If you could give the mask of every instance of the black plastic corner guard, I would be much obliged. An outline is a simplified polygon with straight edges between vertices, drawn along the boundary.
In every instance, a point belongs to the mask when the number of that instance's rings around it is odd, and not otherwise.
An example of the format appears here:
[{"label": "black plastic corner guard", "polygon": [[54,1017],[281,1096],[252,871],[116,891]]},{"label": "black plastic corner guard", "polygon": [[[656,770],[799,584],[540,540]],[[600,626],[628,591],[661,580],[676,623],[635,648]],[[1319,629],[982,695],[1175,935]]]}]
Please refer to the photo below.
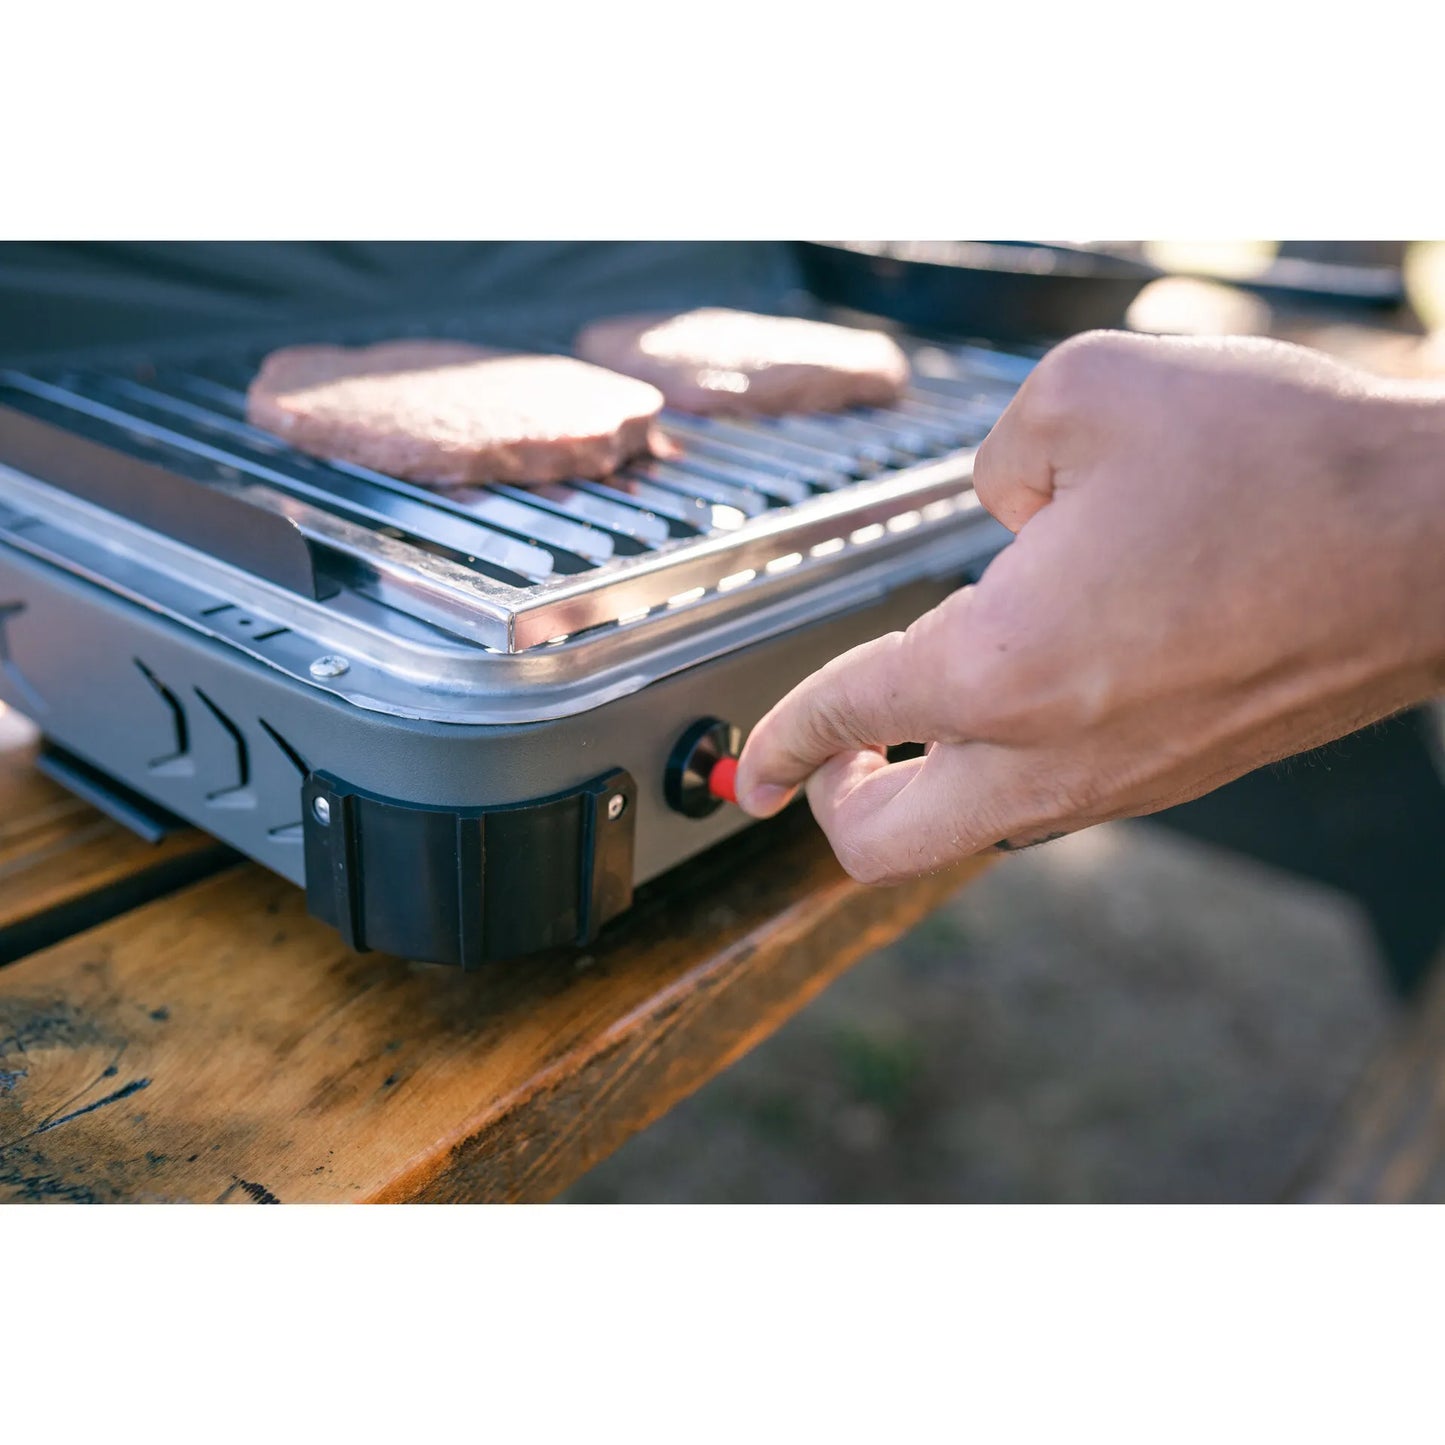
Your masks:
[{"label": "black plastic corner guard", "polygon": [[625,770],[614,770],[564,794],[516,805],[461,810],[421,806],[372,795],[324,772],[310,774],[302,787],[308,911],[338,929],[349,946],[475,970],[490,962],[560,946],[589,944],[603,925],[631,906],[637,785]]}]

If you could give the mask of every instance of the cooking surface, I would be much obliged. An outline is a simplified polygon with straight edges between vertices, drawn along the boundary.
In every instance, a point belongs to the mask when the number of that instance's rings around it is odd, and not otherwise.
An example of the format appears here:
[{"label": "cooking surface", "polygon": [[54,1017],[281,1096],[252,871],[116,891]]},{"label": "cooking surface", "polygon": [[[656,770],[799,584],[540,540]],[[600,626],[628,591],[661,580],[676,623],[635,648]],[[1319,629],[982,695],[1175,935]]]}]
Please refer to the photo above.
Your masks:
[{"label": "cooking surface", "polygon": [[[973,347],[914,348],[915,381],[897,408],[731,421],[664,412],[663,427],[683,451],[677,460],[639,462],[605,481],[430,490],[360,467],[306,457],[245,422],[245,392],[261,353],[208,357],[186,364],[0,372],[0,455],[30,477],[48,481],[46,467],[8,445],[16,430],[38,422],[50,447],[80,438],[180,480],[186,505],[148,512],[143,530],[104,517],[112,551],[176,574],[175,542],[192,544],[208,505],[230,503],[182,574],[204,583],[207,567],[227,574],[221,596],[244,604],[254,623],[249,637],[227,636],[275,664],[284,634],[309,621],[313,637],[362,628],[442,654],[558,654],[643,624],[661,641],[678,617],[718,616],[920,551],[919,540],[952,524],[985,522],[968,487],[972,453],[1031,363]],[[64,560],[63,533],[73,542],[100,521],[83,486],[38,489],[11,472],[0,494],[17,511],[9,530],[16,544]],[[226,523],[236,516],[272,527],[255,545]],[[355,640],[338,636],[337,647],[366,652]]]}]

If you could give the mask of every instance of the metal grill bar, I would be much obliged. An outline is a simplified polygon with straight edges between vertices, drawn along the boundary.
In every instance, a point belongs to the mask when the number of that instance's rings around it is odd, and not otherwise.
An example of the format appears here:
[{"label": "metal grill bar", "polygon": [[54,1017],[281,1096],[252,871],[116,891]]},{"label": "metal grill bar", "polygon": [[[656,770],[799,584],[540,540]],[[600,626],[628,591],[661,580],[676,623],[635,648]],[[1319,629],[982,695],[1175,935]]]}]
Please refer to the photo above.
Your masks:
[{"label": "metal grill bar", "polygon": [[765,425],[772,431],[797,438],[828,437],[846,442],[850,446],[852,470],[859,476],[875,474],[879,470],[903,466],[925,454],[915,446],[905,444],[905,439],[897,432],[881,426],[872,425],[859,417],[837,417],[821,424],[807,416],[783,416],[768,419]]},{"label": "metal grill bar", "polygon": [[[615,552],[613,537],[499,489],[465,488],[429,491],[355,464],[339,461],[317,463],[236,417],[244,417],[244,397],[214,389],[227,399],[209,408],[165,388],[165,379],[159,377],[151,384],[80,377],[77,384],[86,394],[101,395],[114,390],[139,405],[171,413],[212,435],[218,435],[246,453],[270,452],[274,465],[302,474],[317,486],[350,500],[360,496],[377,511],[416,536],[466,552],[471,531],[448,526],[444,519],[448,513],[472,524],[478,522],[553,553],[555,565],[538,575],[585,570],[587,564],[608,560]],[[359,490],[348,478],[364,484]]]},{"label": "metal grill bar", "polygon": [[[758,518],[734,534],[707,538],[668,557],[645,557],[607,579],[605,612],[614,617],[632,615],[697,590],[709,591],[726,579],[760,576],[770,563],[790,554],[801,556],[794,573],[807,575],[809,555],[816,546],[841,552],[888,541],[887,523],[906,515],[914,522],[931,507],[940,508],[939,516],[978,507],[977,499],[966,488],[972,458],[954,456],[893,477],[858,484],[855,490],[815,498],[811,504]],[[514,647],[521,649],[596,625],[600,591],[583,577],[549,587],[544,594],[518,600],[514,620]]]},{"label": "metal grill bar", "polygon": [[[574,485],[550,484],[523,488],[496,486],[495,493],[566,518],[580,518],[608,531],[618,542],[618,554],[628,555],[664,544],[672,536],[681,534],[681,530],[670,527],[666,519],[649,514],[645,511],[605,497],[584,492]],[[629,539],[634,545],[623,545],[620,539]]]},{"label": "metal grill bar", "polygon": [[[680,463],[645,462],[634,464],[618,474],[623,481],[637,480],[686,496],[697,496],[720,507],[729,509],[742,517],[758,517],[770,510],[770,498],[746,484],[722,480],[713,474],[709,468],[692,458]],[[737,524],[725,516],[720,522],[724,528]],[[714,527],[720,523],[714,509]]]},{"label": "metal grill bar", "polygon": [[379,487],[354,469],[328,468],[284,448],[267,453],[247,439],[221,434],[202,439],[219,430],[202,423],[198,437],[194,426],[142,395],[143,388],[82,378],[73,388],[47,387],[41,394],[51,400],[126,429],[156,446],[202,457],[213,464],[264,481],[306,501],[346,513],[369,527],[400,529],[412,542],[424,542],[453,554],[495,564],[525,578],[541,580],[559,573],[585,570],[587,559],[560,549],[549,551],[525,538],[477,526],[464,516],[387,487]]},{"label": "metal grill bar", "polygon": [[616,477],[604,482],[582,480],[574,484],[577,493],[621,502],[650,515],[666,518],[675,523],[674,534],[691,535],[706,533],[718,525],[714,515],[714,510],[704,498],[672,491],[640,479],[632,480]]},{"label": "metal grill bar", "polygon": [[849,479],[846,472],[802,465],[775,450],[769,450],[761,440],[750,445],[743,445],[710,433],[706,427],[665,412],[664,429],[669,437],[683,445],[684,453],[678,465],[684,469],[695,467],[723,480],[735,475],[779,505],[792,505],[805,500],[815,489],[841,484]]},{"label": "metal grill bar", "polygon": [[664,429],[681,437],[701,437],[737,448],[742,454],[772,456],[799,468],[800,476],[809,479],[815,476],[846,478],[858,476],[858,456],[855,449],[847,445],[845,434],[825,427],[801,435],[776,428],[766,428],[754,422],[743,422],[714,417],[682,417],[668,411],[663,417]]},{"label": "metal grill bar", "polygon": [[767,579],[772,592],[780,583],[770,564],[787,564],[789,584],[846,566],[859,548],[894,548],[902,531],[967,509],[971,454],[1032,362],[969,349],[935,350],[900,405],[838,414],[742,419],[663,414],[662,428],[682,450],[677,458],[636,462],[612,478],[531,488],[495,486],[429,490],[362,467],[307,457],[245,421],[245,391],[258,359],[219,356],[186,368],[145,369],[131,375],[91,372],[12,379],[35,402],[111,445],[292,520],[344,584],[490,648],[513,651]]},{"label": "metal grill bar", "polygon": [[485,572],[480,565],[461,567],[449,556],[424,550],[393,536],[388,529],[360,524],[345,512],[316,508],[273,486],[249,480],[218,453],[174,446],[154,429],[100,404],[70,397],[70,404],[45,398],[48,387],[32,379],[4,373],[2,380],[24,396],[29,411],[121,452],[161,466],[190,481],[219,490],[250,505],[289,519],[309,542],[324,550],[331,558],[333,572],[340,581],[393,603],[401,596],[410,599],[407,609],[417,616],[489,646],[506,647],[511,633],[509,600],[527,590],[527,578],[490,558]]}]

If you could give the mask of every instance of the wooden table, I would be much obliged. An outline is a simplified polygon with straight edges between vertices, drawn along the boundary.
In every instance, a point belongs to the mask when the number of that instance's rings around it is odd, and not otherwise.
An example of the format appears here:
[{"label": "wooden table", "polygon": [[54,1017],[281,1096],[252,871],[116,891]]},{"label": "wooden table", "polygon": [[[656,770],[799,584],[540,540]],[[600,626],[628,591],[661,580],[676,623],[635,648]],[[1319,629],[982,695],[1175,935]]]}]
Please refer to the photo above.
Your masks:
[{"label": "wooden table", "polygon": [[12,714],[0,718],[0,960],[0,1101],[0,1201],[488,1201],[548,1199],[771,1032],[852,963],[906,930],[984,866],[981,860],[898,889],[866,890],[843,875],[804,809],[755,828],[654,884],[588,955],[561,952],[476,975],[347,950],[334,932],[305,915],[302,891],[191,832],[149,848],[42,777],[31,766],[33,741]]},{"label": "wooden table", "polygon": [[1355,1091],[1340,1120],[1291,1193],[1301,1202],[1341,1203],[1445,1203],[1445,958],[1438,960],[1423,998],[1402,1022]]}]

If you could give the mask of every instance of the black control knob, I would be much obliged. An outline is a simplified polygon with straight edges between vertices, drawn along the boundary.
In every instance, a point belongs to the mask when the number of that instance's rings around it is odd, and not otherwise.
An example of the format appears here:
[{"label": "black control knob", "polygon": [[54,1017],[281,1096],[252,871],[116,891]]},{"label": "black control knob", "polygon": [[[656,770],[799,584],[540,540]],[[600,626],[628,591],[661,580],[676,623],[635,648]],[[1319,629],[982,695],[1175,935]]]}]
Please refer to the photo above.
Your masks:
[{"label": "black control knob", "polygon": [[742,733],[738,727],[714,718],[705,718],[694,723],[684,733],[673,750],[667,765],[664,782],[666,800],[673,810],[690,817],[699,818],[708,816],[721,806],[725,795],[709,786],[718,762],[737,759],[742,749]]}]

